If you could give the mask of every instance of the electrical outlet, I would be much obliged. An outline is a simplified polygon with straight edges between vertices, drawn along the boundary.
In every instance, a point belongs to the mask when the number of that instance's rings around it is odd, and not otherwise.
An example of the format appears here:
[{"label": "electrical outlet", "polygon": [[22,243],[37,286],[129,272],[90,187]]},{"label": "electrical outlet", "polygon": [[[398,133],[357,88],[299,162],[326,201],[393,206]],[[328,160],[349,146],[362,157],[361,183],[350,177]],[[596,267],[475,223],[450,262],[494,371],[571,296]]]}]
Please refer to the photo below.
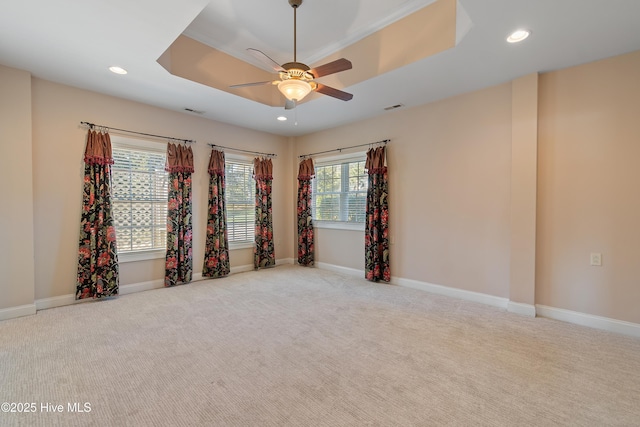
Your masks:
[{"label": "electrical outlet", "polygon": [[602,254],[600,253],[591,253],[590,258],[590,265],[593,266],[601,266],[602,264]]}]

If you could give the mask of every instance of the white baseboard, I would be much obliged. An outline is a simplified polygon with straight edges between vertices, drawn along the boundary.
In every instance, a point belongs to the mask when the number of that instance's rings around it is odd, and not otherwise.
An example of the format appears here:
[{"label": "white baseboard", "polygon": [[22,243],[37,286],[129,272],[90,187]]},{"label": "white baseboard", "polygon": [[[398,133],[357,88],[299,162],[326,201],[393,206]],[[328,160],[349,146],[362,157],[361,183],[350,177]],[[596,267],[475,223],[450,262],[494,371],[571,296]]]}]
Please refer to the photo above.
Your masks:
[{"label": "white baseboard", "polygon": [[588,327],[618,333],[635,337],[640,337],[640,324],[603,317],[569,310],[540,305],[536,305],[536,313],[540,316]]},{"label": "white baseboard", "polygon": [[0,321],[20,317],[32,315],[36,313],[36,304],[28,304],[26,305],[16,306],[3,309],[0,309]]},{"label": "white baseboard", "polygon": [[500,308],[507,309],[509,299],[476,292],[439,285],[414,280],[395,277],[392,277],[391,283],[397,285],[421,290],[432,293],[478,303]]},{"label": "white baseboard", "polygon": [[365,275],[363,270],[360,270],[352,268],[331,264],[319,262],[315,262],[315,266],[318,268],[335,272],[349,275],[358,277],[364,279]]},{"label": "white baseboard", "polygon": [[[249,264],[245,265],[232,267],[230,273],[233,274],[251,271],[252,271],[256,270],[253,264]],[[285,258],[281,259],[276,259],[276,266],[281,265],[290,264],[294,264],[294,259],[292,258]]]},{"label": "white baseboard", "polygon": [[[547,306],[526,304],[510,301],[506,298],[413,280],[396,277],[392,277],[391,284],[417,289],[432,293],[483,304],[504,309],[510,312],[531,317],[540,316],[598,329],[636,337],[640,337],[640,324],[634,323]],[[32,304],[0,309],[0,321],[34,314],[40,310],[78,303],[87,300],[75,300],[74,293],[50,298],[38,299]],[[163,288],[165,282],[161,279],[120,286],[120,295],[124,295],[149,290]],[[318,268],[336,272],[364,279],[364,271],[352,268],[319,262],[314,264]],[[231,274],[255,270],[253,265],[244,265],[231,268]],[[292,258],[276,259],[276,265],[295,264],[295,260]],[[192,282],[209,280],[200,273],[193,274]]]},{"label": "white baseboard", "polygon": [[[484,304],[505,309],[507,309],[508,299],[480,293],[423,282],[410,279],[406,279],[397,277],[392,277],[390,283],[395,285],[417,289],[432,293],[451,297]],[[352,268],[319,262],[314,263],[318,268],[350,275],[364,279],[365,275],[364,271]]]},{"label": "white baseboard", "polygon": [[158,279],[155,280],[124,285],[119,286],[119,295],[125,295],[145,291],[162,288],[164,287],[164,279]]},{"label": "white baseboard", "polygon": [[520,303],[509,301],[507,307],[507,311],[513,313],[524,316],[531,317],[536,317],[536,307],[531,304]]},{"label": "white baseboard", "polygon": [[[68,294],[49,298],[39,299],[35,301],[36,310],[41,310],[75,304],[94,300],[93,299],[79,300],[75,300],[75,294]],[[155,280],[142,282],[119,286],[119,295],[125,295],[150,290],[164,288],[164,279],[157,279]],[[192,282],[203,280],[202,273],[198,273],[192,275]]]},{"label": "white baseboard", "polygon": [[[41,310],[64,306],[89,301],[87,300],[75,300],[75,294],[67,294],[65,295],[35,300],[34,309],[30,312],[25,308],[31,306],[24,306],[0,310],[0,320],[7,318],[17,317],[31,314],[35,314],[36,310]],[[164,288],[164,279],[158,279],[154,280],[119,286],[119,295],[125,295],[145,291]],[[231,274],[254,270],[253,265],[245,265],[247,266],[231,267]],[[193,274],[191,283],[211,279],[207,277],[203,277],[201,272]],[[293,258],[287,258],[276,261],[276,265],[287,264],[293,264]],[[27,314],[20,314],[16,316],[12,315],[9,317],[3,317],[4,315],[9,316],[9,314],[4,314],[4,310],[8,313],[18,312],[19,313],[25,312]]]},{"label": "white baseboard", "polygon": [[249,264],[247,265],[246,265],[231,267],[230,272],[230,274],[234,274],[251,271],[255,270],[253,264]]},{"label": "white baseboard", "polygon": [[40,299],[35,300],[35,304],[37,311],[41,310],[53,308],[63,306],[84,302],[85,300],[75,300],[75,294],[67,294],[65,295]]},{"label": "white baseboard", "polygon": [[[78,300],[75,299],[75,294],[67,294],[65,295],[35,300],[36,309],[41,310],[75,304],[89,301],[93,301],[93,299]],[[119,286],[119,295],[125,295],[149,290],[163,288],[164,286],[164,282],[161,278],[156,280],[143,282]]]}]

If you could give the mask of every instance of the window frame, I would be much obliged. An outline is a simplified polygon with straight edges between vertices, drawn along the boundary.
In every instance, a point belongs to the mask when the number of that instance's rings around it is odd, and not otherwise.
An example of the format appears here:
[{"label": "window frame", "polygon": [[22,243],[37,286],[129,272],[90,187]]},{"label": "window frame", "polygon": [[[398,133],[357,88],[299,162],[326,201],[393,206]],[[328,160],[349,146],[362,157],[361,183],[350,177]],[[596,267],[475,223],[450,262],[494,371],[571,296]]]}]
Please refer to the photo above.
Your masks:
[{"label": "window frame", "polygon": [[[318,167],[329,166],[342,165],[346,163],[352,163],[366,161],[366,151],[322,157],[318,159],[314,159],[314,169]],[[342,230],[365,231],[366,220],[362,222],[346,221],[339,221],[319,220],[313,217],[313,222],[314,228],[337,229]],[[317,175],[312,180],[312,216],[315,212],[317,180]],[[343,179],[341,175],[341,189],[340,194],[341,199],[349,194],[348,190],[349,179]],[[341,212],[346,208],[341,204]],[[365,216],[366,214],[366,206],[365,208]]]},{"label": "window frame", "polygon": [[[227,163],[232,163],[248,165],[252,171],[251,176],[252,199],[251,204],[254,213],[253,218],[253,224],[251,228],[253,231],[252,240],[243,241],[241,242],[231,241],[231,237],[228,232],[229,241],[228,242],[230,250],[243,249],[251,248],[255,247],[255,179],[253,176],[254,158],[249,156],[231,153],[225,153],[225,207],[228,208],[229,203],[228,194],[229,196],[229,182],[227,178]],[[227,220],[227,231],[230,227],[230,218],[228,214],[228,209],[225,213]]]},{"label": "window frame", "polygon": [[[131,150],[155,152],[163,154],[166,160],[167,143],[134,138],[130,138],[111,135],[112,149],[127,149]],[[118,262],[123,263],[166,258],[166,244],[164,248],[143,249],[123,252],[118,251]],[[112,205],[115,201],[114,192],[114,182],[112,177]],[[167,193],[167,204],[168,202],[168,191]],[[112,166],[112,175],[113,177],[113,165]],[[116,244],[119,249],[118,243],[116,240]],[[166,222],[165,224],[165,234],[166,232]]]}]

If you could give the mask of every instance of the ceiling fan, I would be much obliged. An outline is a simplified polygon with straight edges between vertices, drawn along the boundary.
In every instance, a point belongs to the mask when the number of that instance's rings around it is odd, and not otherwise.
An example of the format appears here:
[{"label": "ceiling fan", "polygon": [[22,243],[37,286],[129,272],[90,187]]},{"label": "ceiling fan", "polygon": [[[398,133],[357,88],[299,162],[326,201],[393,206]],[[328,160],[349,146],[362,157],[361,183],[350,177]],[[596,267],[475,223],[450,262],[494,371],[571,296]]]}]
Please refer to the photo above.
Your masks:
[{"label": "ceiling fan", "polygon": [[293,61],[281,65],[259,50],[248,47],[247,51],[261,61],[269,66],[275,71],[279,73],[279,80],[249,83],[229,86],[232,88],[265,85],[275,85],[286,98],[285,109],[291,109],[308,94],[313,91],[345,101],[351,100],[354,96],[349,93],[315,82],[317,78],[351,69],[353,65],[349,60],[342,58],[312,69],[305,64],[297,62],[296,51],[296,10],[302,4],[304,0],[287,0],[294,10],[294,57]]}]

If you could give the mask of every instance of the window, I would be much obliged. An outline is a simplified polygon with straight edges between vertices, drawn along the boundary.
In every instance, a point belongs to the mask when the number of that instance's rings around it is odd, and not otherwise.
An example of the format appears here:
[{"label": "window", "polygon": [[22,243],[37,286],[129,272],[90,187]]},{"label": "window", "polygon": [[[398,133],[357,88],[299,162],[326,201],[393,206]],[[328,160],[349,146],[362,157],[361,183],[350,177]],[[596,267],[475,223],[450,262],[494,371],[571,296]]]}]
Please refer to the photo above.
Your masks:
[{"label": "window", "polygon": [[[113,192],[112,207],[116,232],[118,255],[125,255],[121,261],[155,258],[163,256],[166,249],[166,235],[168,184],[168,174],[165,170],[166,146],[157,143],[113,137],[113,149],[114,164],[112,168],[112,180]],[[144,254],[140,257],[126,258],[130,254]]]},{"label": "window", "polygon": [[349,225],[347,228],[361,229],[364,223],[366,215],[366,200],[368,184],[368,176],[365,170],[365,159],[360,158],[356,159],[352,158],[318,163],[315,168],[315,175],[312,192],[313,199],[312,204],[312,217],[319,227]]},{"label": "window", "polygon": [[231,158],[227,154],[225,162],[225,192],[226,204],[228,237],[230,245],[236,247],[253,245],[255,238],[255,181],[253,178],[253,165],[250,161]]}]

